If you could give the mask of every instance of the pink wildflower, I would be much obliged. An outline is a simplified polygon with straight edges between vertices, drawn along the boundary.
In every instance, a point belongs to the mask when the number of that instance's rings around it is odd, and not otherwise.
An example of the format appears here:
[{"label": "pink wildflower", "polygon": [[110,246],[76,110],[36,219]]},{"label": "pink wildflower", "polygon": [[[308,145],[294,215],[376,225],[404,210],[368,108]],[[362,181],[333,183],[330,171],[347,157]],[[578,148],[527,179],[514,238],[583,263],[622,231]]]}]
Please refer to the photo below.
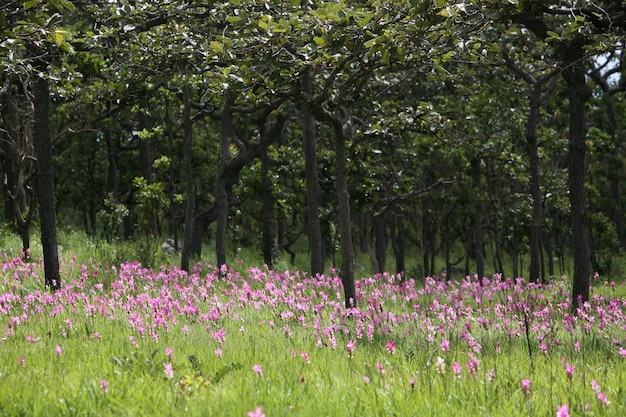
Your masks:
[{"label": "pink wildflower", "polygon": [[25,364],[25,361],[23,357],[20,356],[18,359],[18,363],[22,366],[26,365]]},{"label": "pink wildflower", "polygon": [[597,397],[600,401],[603,406],[606,406],[610,404],[609,400],[608,399],[604,393],[600,391],[600,392],[597,393]]},{"label": "pink wildflower", "polygon": [[441,347],[442,351],[446,353],[449,352],[450,347],[450,343],[449,340],[445,339],[443,339],[441,343]]},{"label": "pink wildflower", "polygon": [[576,341],[575,343],[574,341],[574,348],[576,352],[580,351],[580,341]]},{"label": "pink wildflower", "polygon": [[300,354],[301,356],[307,364],[310,363],[310,359],[308,354],[306,352],[302,351]]},{"label": "pink wildflower", "polygon": [[461,367],[459,363],[458,362],[454,362],[454,363],[452,366],[453,371],[457,379],[460,378],[461,371]]},{"label": "pink wildflower", "polygon": [[107,394],[108,390],[108,384],[106,380],[102,379],[100,383],[101,388],[104,394]]},{"label": "pink wildflower", "polygon": [[568,417],[570,416],[569,412],[569,408],[567,404],[560,406],[557,410],[556,417]]},{"label": "pink wildflower", "polygon": [[594,392],[598,393],[600,391],[600,387],[597,382],[596,380],[592,380],[591,385]]},{"label": "pink wildflower", "polygon": [[222,358],[223,352],[221,348],[218,348],[214,353],[220,358]]},{"label": "pink wildflower", "polygon": [[527,379],[522,379],[521,382],[521,388],[524,394],[527,395],[531,392],[530,391],[531,381]]},{"label": "pink wildflower", "polygon": [[624,358],[626,358],[626,348],[624,348],[620,347],[619,351],[620,355]]},{"label": "pink wildflower", "polygon": [[352,340],[348,340],[346,345],[346,349],[350,358],[352,358],[355,350],[356,348],[356,341]]},{"label": "pink wildflower", "polygon": [[173,349],[169,348],[165,348],[165,352],[168,359],[168,360],[172,360],[171,359],[173,353]]},{"label": "pink wildflower", "polygon": [[387,350],[390,352],[388,353],[394,354],[395,350],[395,345],[396,341],[395,340],[391,340],[387,342]]},{"label": "pink wildflower", "polygon": [[575,366],[567,365],[565,367],[566,374],[569,380],[572,380],[574,372],[576,368]]},{"label": "pink wildflower", "polygon": [[257,364],[253,366],[253,369],[257,376],[261,376],[263,372],[262,370],[262,366]]},{"label": "pink wildflower", "polygon": [[365,384],[369,384],[370,382],[370,378],[367,376],[363,376],[363,381],[364,379]]},{"label": "pink wildflower", "polygon": [[377,362],[376,365],[376,366],[378,370],[382,377],[383,376],[385,375],[385,371],[384,367],[381,362]]},{"label": "pink wildflower", "polygon": [[262,407],[258,407],[255,411],[252,411],[248,412],[248,416],[251,417],[265,417],[265,414],[263,414],[263,409]]},{"label": "pink wildflower", "polygon": [[170,379],[174,377],[173,365],[170,363],[164,363],[164,372],[167,378]]},{"label": "pink wildflower", "polygon": [[58,344],[55,348],[55,353],[57,357],[61,357],[62,353],[62,347],[59,345]]}]

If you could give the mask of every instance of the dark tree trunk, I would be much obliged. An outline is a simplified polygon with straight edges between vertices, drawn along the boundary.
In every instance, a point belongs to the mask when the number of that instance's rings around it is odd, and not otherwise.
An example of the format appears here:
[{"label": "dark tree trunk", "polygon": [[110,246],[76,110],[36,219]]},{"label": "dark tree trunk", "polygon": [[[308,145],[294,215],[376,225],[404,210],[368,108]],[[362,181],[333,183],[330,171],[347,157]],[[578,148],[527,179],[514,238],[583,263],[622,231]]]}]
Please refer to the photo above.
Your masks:
[{"label": "dark tree trunk", "polygon": [[110,131],[106,131],[104,135],[107,148],[107,158],[108,162],[107,173],[107,191],[114,201],[118,202],[119,196],[118,167],[118,153],[117,144]]},{"label": "dark tree trunk", "polygon": [[378,269],[376,272],[382,273],[386,271],[386,258],[388,245],[389,241],[387,233],[387,218],[386,214],[382,214],[374,219],[373,224],[374,248]]},{"label": "dark tree trunk", "polygon": [[[307,217],[309,248],[311,263],[311,274],[315,275],[324,273],[324,257],[322,251],[322,239],[319,215],[319,190],[316,145],[316,120],[314,116],[307,100],[304,100],[304,119],[303,123],[304,127],[304,142],[305,170],[307,194]],[[312,86],[310,70],[306,69],[302,76],[302,89],[305,97],[312,97]]]},{"label": "dark tree trunk", "polygon": [[346,114],[342,120],[334,120],[333,126],[335,133],[336,156],[335,160],[336,178],[336,186],[338,202],[339,229],[340,235],[342,261],[341,274],[342,283],[344,288],[345,305],[347,309],[357,306],[354,270],[354,256],[351,226],[352,228],[350,209],[350,197],[348,189],[346,147],[346,140],[352,135],[352,118],[351,114]]},{"label": "dark tree trunk", "polygon": [[529,241],[530,261],[529,279],[534,282],[540,282],[540,245],[542,214],[542,207],[538,145],[537,136],[537,127],[539,122],[541,99],[541,91],[542,85],[538,83],[533,86],[533,88],[530,98],[530,103],[529,114],[526,126],[526,140],[528,148],[530,175],[530,192],[532,200],[532,217]]},{"label": "dark tree trunk", "polygon": [[181,258],[181,269],[189,272],[194,229],[195,203],[195,189],[192,171],[192,156],[193,126],[191,116],[191,107],[189,93],[189,87],[185,86],[183,90],[184,113],[183,114],[184,133],[183,152],[183,167],[185,183],[186,208],[185,212],[184,229],[184,240]]},{"label": "dark tree trunk", "polygon": [[269,167],[269,157],[266,149],[263,149],[260,156],[261,164],[262,197],[261,218],[262,246],[262,251],[264,262],[271,270],[273,268],[274,236],[272,232],[273,209],[272,181],[268,173]]},{"label": "dark tree trunk", "polygon": [[[475,200],[474,227],[474,251],[476,262],[476,273],[479,279],[483,279],[485,272],[485,267],[484,244],[483,236],[482,213],[483,208],[478,197]],[[471,162],[472,174],[474,189],[478,192],[481,188],[481,163],[480,158],[474,158]]]},{"label": "dark tree trunk", "polygon": [[396,274],[403,274],[406,272],[405,261],[405,243],[404,224],[403,219],[399,216],[394,216],[391,223],[391,229],[392,237],[391,241],[396,263]]},{"label": "dark tree trunk", "polygon": [[6,100],[6,104],[2,107],[5,111],[5,119],[8,123],[8,128],[6,131],[6,137],[1,140],[2,156],[2,171],[4,174],[4,218],[6,223],[15,231],[16,214],[13,199],[14,189],[17,182],[15,165],[16,155],[13,144],[20,135],[20,117],[15,94],[15,88],[11,85],[7,91]]},{"label": "dark tree trunk", "polygon": [[[49,82],[45,77],[36,77],[33,88],[35,112],[35,117],[33,141],[37,163],[37,195],[39,204],[41,235],[44,263],[45,287],[54,290],[60,289],[61,283],[59,268],[56,217],[52,149],[52,143],[50,133],[49,106],[50,100]],[[41,70],[42,74],[47,74],[47,64]]]},{"label": "dark tree trunk", "polygon": [[565,62],[569,65],[564,65],[565,69],[563,73],[568,88],[569,106],[569,134],[568,149],[569,153],[568,180],[570,202],[571,224],[572,252],[574,263],[574,270],[572,294],[572,308],[574,312],[583,303],[589,300],[589,285],[591,272],[590,253],[588,229],[588,220],[586,211],[585,174],[586,137],[587,131],[585,105],[591,94],[585,80],[584,58],[585,52],[581,44],[571,43],[565,53]]},{"label": "dark tree trunk", "polygon": [[215,193],[216,205],[216,251],[217,267],[221,268],[227,262],[226,257],[226,242],[228,207],[228,197],[225,170],[232,157],[230,150],[232,131],[232,108],[234,101],[234,96],[232,92],[226,92],[224,104],[221,116],[220,145],[221,153],[221,160],[220,171],[217,176]]}]

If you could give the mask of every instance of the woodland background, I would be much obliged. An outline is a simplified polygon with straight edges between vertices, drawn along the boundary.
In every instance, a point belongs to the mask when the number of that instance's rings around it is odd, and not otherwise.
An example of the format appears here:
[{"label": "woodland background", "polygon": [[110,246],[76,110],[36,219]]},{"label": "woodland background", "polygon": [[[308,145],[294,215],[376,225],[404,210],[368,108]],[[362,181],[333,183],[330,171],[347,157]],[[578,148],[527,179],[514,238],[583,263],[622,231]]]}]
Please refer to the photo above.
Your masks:
[{"label": "woodland background", "polygon": [[258,251],[270,268],[278,258],[307,259],[310,274],[323,273],[329,264],[339,266],[347,305],[354,297],[355,258],[364,253],[372,272],[402,272],[411,276],[497,273],[544,282],[561,273],[573,277],[573,306],[589,298],[589,278],[596,272],[611,279],[623,275],[625,158],[623,48],[626,7],[622,1],[465,1],[421,0],[358,1],[273,0],[189,1],[109,0],[105,1],[9,0],[0,5],[0,130],[4,184],[4,222],[22,236],[24,254],[28,254],[33,224],[40,230],[47,286],[59,287],[57,227],[81,228],[95,239],[139,242],[146,263],[169,237],[181,251],[181,267],[186,270],[207,251],[213,252],[218,266],[232,261],[243,247]]}]

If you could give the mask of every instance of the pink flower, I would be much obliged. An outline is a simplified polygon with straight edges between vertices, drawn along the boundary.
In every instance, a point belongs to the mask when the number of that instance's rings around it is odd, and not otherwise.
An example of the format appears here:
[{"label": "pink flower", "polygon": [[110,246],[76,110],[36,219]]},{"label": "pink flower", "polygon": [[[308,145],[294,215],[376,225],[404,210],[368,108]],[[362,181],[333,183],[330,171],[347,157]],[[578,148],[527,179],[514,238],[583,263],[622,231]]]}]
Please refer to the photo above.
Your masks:
[{"label": "pink flower", "polygon": [[265,417],[265,414],[263,414],[263,409],[262,407],[258,407],[255,411],[252,411],[248,412],[248,416],[251,417]]},{"label": "pink flower", "polygon": [[58,344],[55,348],[55,353],[57,357],[61,357],[62,353],[62,347],[59,345]]},{"label": "pink flower", "polygon": [[450,347],[450,343],[449,340],[445,339],[443,339],[441,343],[441,347],[442,351],[446,353],[449,352]]},{"label": "pink flower", "polygon": [[575,343],[574,341],[574,348],[576,352],[580,351],[580,341],[576,341]]},{"label": "pink flower", "polygon": [[377,369],[378,369],[381,376],[383,376],[385,375],[385,371],[384,367],[381,362],[377,362],[376,365]]},{"label": "pink flower", "polygon": [[170,363],[164,363],[164,372],[167,378],[170,379],[174,377],[173,365]]},{"label": "pink flower", "polygon": [[531,381],[527,379],[522,379],[521,382],[521,388],[524,394],[527,395],[528,395],[530,391]]},{"label": "pink flower", "polygon": [[302,351],[300,354],[301,356],[307,364],[311,361],[310,360],[309,356],[306,352]]},{"label": "pink flower", "polygon": [[607,406],[610,403],[608,399],[604,393],[602,392],[598,392],[597,395],[597,397],[600,401],[603,406]]},{"label": "pink flower", "polygon": [[394,340],[392,340],[387,342],[387,351],[388,349],[389,353],[394,354],[395,350],[395,345],[396,341]]},{"label": "pink flower", "polygon": [[173,352],[173,349],[169,348],[165,348],[165,352],[168,359],[169,360],[171,361],[171,357]]},{"label": "pink flower", "polygon": [[367,376],[363,376],[363,382],[364,380],[365,384],[369,384],[370,382],[370,378]]},{"label": "pink flower", "polygon": [[568,417],[570,416],[569,412],[569,408],[567,404],[560,406],[557,410],[556,417]]},{"label": "pink flower", "polygon": [[346,349],[350,358],[352,358],[355,350],[356,348],[356,341],[352,340],[348,340],[346,345]]},{"label": "pink flower", "polygon": [[576,368],[575,366],[570,365],[566,365],[565,368],[566,374],[569,380],[572,380],[574,372]]},{"label": "pink flower", "polygon": [[626,358],[626,348],[624,348],[620,347],[619,351],[620,355],[624,358]]},{"label": "pink flower", "polygon": [[221,348],[218,348],[214,353],[220,358],[222,358],[223,352]]},{"label": "pink flower", "polygon": [[263,372],[262,370],[262,366],[257,364],[253,366],[253,369],[257,376],[261,376]]},{"label": "pink flower", "polygon": [[596,380],[592,380],[591,385],[594,392],[598,393],[600,391],[600,387],[597,382]]},{"label": "pink flower", "polygon": [[22,366],[26,365],[25,364],[25,361],[23,357],[20,356],[18,359],[18,363]]},{"label": "pink flower", "polygon": [[457,379],[460,378],[461,371],[461,367],[459,363],[458,362],[454,362],[453,366],[452,364],[452,369]]},{"label": "pink flower", "polygon": [[108,390],[108,384],[106,380],[102,379],[100,383],[101,388],[104,394],[107,394]]}]

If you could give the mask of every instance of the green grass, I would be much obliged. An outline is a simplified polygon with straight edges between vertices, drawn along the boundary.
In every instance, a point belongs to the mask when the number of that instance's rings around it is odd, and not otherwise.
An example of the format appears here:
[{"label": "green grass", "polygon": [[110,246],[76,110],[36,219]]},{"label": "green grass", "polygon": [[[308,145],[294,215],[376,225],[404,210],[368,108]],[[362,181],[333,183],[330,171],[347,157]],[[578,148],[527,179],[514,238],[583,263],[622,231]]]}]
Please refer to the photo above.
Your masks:
[{"label": "green grass", "polygon": [[[626,361],[618,347],[626,348],[624,311],[626,286],[595,281],[588,329],[580,317],[573,332],[565,330],[562,320],[569,308],[557,306],[569,300],[568,283],[560,281],[544,289],[473,287],[452,284],[447,289],[416,283],[416,288],[402,287],[383,279],[362,282],[361,318],[345,316],[336,281],[322,286],[300,274],[253,269],[251,276],[243,259],[251,254],[241,253],[226,279],[216,280],[214,271],[205,265],[195,278],[181,275],[167,264],[160,270],[126,269],[111,259],[133,249],[82,242],[70,235],[62,235],[64,288],[56,294],[41,292],[41,265],[34,247],[32,264],[23,264],[6,255],[0,280],[0,416],[246,416],[261,406],[265,416],[551,416],[561,404],[568,404],[571,415],[626,416]],[[551,317],[545,321],[530,315],[529,323],[537,326],[528,342],[522,331],[519,337],[506,336],[509,330],[520,329],[523,309],[505,313],[506,324],[496,310],[512,305],[512,300],[532,304],[531,314],[549,305]],[[547,354],[542,353],[536,334],[550,335]],[[135,314],[152,327],[141,332],[131,323]],[[603,405],[592,388],[593,379],[611,403]],[[196,313],[179,311],[189,298],[200,310]],[[613,321],[602,318],[597,306],[608,312],[611,303],[622,303],[611,310]],[[476,377],[471,376],[466,363],[475,357],[479,362]],[[572,379],[567,379],[562,359],[576,367]],[[347,340],[356,340],[356,349],[351,357],[346,350]],[[521,379],[531,380],[529,394],[522,391]],[[212,335],[219,330],[226,332],[222,344]],[[468,338],[482,346],[471,354]],[[451,369],[456,361],[462,369],[458,378]],[[450,341],[450,351],[442,351],[441,340]],[[166,375],[165,364],[172,364],[173,378]],[[166,316],[165,324],[157,325],[157,313]],[[365,323],[363,334],[358,337],[359,319]],[[392,355],[386,346],[394,339],[396,344]],[[366,334],[369,324],[375,329],[370,340]],[[130,278],[122,278],[122,268]]]}]

